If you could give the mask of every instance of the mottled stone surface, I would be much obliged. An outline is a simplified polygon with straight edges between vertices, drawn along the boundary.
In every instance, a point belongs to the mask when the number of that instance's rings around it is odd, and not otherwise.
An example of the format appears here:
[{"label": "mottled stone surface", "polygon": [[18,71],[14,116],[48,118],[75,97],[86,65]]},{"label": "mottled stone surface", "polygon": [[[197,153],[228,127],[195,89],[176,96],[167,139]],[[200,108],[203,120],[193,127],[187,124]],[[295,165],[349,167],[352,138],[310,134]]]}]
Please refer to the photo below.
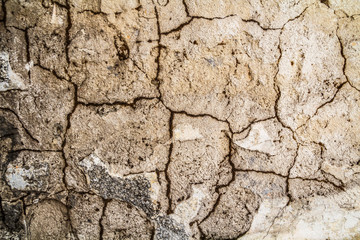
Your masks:
[{"label": "mottled stone surface", "polygon": [[112,200],[107,204],[103,219],[101,223],[104,231],[103,239],[151,239],[155,231],[154,227],[148,219],[146,219],[145,213],[138,210],[133,206],[127,203]]},{"label": "mottled stone surface", "polygon": [[1,0],[0,8],[0,239],[173,239],[177,240],[196,239],[309,239],[314,240],[337,239],[360,239],[360,2],[356,0],[268,0],[58,0]]},{"label": "mottled stone surface", "polygon": [[99,239],[100,235],[101,227],[99,223],[101,219],[103,212],[104,203],[101,197],[92,194],[82,193],[72,193],[69,197],[70,212],[69,212],[72,225],[78,239]]}]

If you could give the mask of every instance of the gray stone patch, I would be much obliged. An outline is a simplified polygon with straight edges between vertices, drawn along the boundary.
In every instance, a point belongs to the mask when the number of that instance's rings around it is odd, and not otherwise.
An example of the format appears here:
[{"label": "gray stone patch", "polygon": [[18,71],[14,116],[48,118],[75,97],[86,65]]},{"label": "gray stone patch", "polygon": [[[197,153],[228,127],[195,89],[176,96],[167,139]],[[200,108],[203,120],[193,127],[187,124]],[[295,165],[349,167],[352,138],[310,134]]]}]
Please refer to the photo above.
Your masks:
[{"label": "gray stone patch", "polygon": [[86,174],[90,188],[105,199],[117,199],[131,204],[144,211],[148,218],[155,220],[157,226],[156,231],[157,239],[188,239],[188,237],[183,226],[168,216],[161,216],[158,211],[155,210],[151,199],[149,190],[151,185],[148,179],[142,176],[130,178],[122,178],[110,173],[108,167],[98,158],[93,154],[82,160],[79,164],[83,169]]},{"label": "gray stone patch", "polygon": [[145,178],[141,177],[130,179],[124,179],[110,176],[105,169],[100,166],[93,166],[93,168],[87,172],[88,177],[90,181],[90,188],[95,191],[101,196],[106,199],[116,199],[130,203],[137,207],[141,209],[150,217],[154,215],[154,209],[152,205],[149,193],[150,184]]},{"label": "gray stone patch", "polygon": [[188,239],[188,236],[185,231],[183,225],[179,224],[169,216],[158,216],[156,219],[158,225],[156,229],[156,238],[159,239],[164,239],[181,240]]},{"label": "gray stone patch", "polygon": [[[17,232],[21,231],[24,227],[22,216],[23,209],[21,201],[16,201],[18,202],[13,203],[2,201],[1,204],[2,211],[4,214],[3,218],[5,226],[11,231],[13,232]],[[0,236],[1,238],[1,233]]]}]

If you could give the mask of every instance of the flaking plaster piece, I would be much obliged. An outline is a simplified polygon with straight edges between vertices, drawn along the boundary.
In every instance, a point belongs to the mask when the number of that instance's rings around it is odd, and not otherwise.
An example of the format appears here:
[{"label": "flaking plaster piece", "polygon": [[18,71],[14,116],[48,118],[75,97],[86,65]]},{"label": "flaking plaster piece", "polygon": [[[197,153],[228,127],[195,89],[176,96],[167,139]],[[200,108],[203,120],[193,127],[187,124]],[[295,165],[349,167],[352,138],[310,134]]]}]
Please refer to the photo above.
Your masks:
[{"label": "flaking plaster piece", "polygon": [[15,89],[21,89],[21,90],[25,89],[25,84],[23,79],[17,74],[12,70],[9,60],[9,54],[5,52],[0,52],[0,91],[5,91]]}]

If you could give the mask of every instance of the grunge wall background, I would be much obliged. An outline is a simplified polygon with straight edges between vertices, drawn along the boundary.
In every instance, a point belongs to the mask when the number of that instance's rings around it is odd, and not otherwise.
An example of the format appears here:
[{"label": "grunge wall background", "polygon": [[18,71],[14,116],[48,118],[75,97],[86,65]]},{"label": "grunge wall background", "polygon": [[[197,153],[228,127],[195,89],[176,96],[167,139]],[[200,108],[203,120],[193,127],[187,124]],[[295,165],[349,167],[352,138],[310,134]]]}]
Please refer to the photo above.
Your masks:
[{"label": "grunge wall background", "polygon": [[1,239],[298,239],[360,239],[360,2],[356,0],[303,1],[289,0],[276,1],[246,0],[45,0],[41,1],[1,0],[0,17],[0,101]]}]

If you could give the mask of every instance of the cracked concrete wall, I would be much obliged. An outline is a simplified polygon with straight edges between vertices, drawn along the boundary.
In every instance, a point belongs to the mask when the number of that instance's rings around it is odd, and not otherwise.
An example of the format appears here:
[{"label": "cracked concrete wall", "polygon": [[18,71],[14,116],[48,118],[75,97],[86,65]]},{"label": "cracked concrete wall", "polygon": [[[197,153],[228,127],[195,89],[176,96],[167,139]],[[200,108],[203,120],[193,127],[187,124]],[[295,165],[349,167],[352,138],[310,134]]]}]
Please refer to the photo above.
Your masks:
[{"label": "cracked concrete wall", "polygon": [[0,166],[1,174],[0,239],[301,239],[360,239],[360,0],[268,0],[54,0],[0,0]]}]

